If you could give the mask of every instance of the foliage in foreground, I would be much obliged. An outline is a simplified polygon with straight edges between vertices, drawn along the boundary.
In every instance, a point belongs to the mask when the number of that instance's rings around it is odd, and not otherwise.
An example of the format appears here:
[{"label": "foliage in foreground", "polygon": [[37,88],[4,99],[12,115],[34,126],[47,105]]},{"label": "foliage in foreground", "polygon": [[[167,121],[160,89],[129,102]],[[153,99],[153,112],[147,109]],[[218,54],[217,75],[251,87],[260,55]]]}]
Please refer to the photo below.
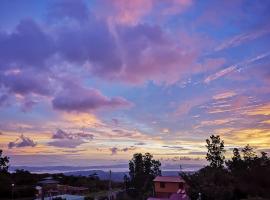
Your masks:
[{"label": "foliage in foreground", "polygon": [[225,159],[224,154],[224,142],[220,140],[220,137],[212,135],[209,139],[206,140],[208,152],[207,155],[207,159],[210,163],[210,165],[193,174],[186,174],[182,175],[188,185],[188,193],[191,199],[197,199],[200,192],[203,200],[226,200],[249,199],[259,199],[263,198],[270,199],[270,159],[265,152],[261,152],[260,156],[256,155],[252,147],[248,145],[243,148],[241,152],[236,148],[233,149],[233,157],[225,162],[226,166],[225,168],[224,163]]},{"label": "foliage in foreground", "polygon": [[[103,191],[108,189],[109,182],[106,180],[101,180],[94,174],[88,177],[78,176],[67,176],[63,174],[33,174],[27,171],[23,170],[18,170],[14,173],[9,173],[8,168],[9,158],[2,155],[2,151],[0,149],[0,198],[11,199],[12,195],[12,184],[14,184],[14,198],[34,197],[36,192],[35,187],[38,181],[39,181],[46,177],[51,176],[61,184],[73,186],[80,186],[89,188],[89,192],[93,193],[94,192]],[[112,188],[120,188],[123,186],[122,183],[118,183],[112,182]]]},{"label": "foliage in foreground", "polygon": [[[152,195],[153,187],[153,180],[156,176],[161,175],[161,171],[160,169],[161,165],[160,161],[156,160],[154,160],[152,155],[149,153],[145,153],[143,156],[141,153],[137,153],[133,155],[133,157],[129,162],[129,177],[127,176],[124,177],[124,181],[127,189],[128,188],[129,188],[128,193],[129,193],[131,197],[136,197],[140,199],[144,199],[144,197],[147,197]],[[130,188],[134,188],[133,190]]]}]

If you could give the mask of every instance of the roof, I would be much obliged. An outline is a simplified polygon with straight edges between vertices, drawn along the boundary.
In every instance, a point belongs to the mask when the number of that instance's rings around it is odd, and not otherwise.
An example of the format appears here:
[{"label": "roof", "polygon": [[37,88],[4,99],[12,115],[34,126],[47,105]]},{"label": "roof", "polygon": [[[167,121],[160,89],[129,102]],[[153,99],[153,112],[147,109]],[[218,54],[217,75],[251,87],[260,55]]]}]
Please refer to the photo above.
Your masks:
[{"label": "roof", "polygon": [[[65,195],[60,195],[48,197],[45,197],[44,200],[50,200],[58,197],[59,199],[59,197],[63,199],[70,200],[84,200],[84,198],[86,197],[77,195],[63,194]],[[37,200],[42,200],[40,199],[34,199]]]},{"label": "roof", "polygon": [[177,176],[158,176],[152,181],[157,182],[177,182],[175,183],[186,182],[181,178],[183,177]]},{"label": "roof", "polygon": [[38,184],[58,184],[59,182],[55,180],[41,180],[43,181],[39,181]]}]

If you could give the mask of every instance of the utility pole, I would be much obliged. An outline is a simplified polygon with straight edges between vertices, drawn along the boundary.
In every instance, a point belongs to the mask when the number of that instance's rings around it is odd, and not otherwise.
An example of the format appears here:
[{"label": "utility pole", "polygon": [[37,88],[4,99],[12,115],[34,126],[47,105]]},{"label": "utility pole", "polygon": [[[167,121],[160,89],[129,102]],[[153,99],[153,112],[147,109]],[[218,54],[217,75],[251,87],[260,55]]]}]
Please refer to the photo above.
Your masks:
[{"label": "utility pole", "polygon": [[197,200],[201,200],[201,193],[199,191]]},{"label": "utility pole", "polygon": [[14,199],[14,188],[15,184],[13,183],[11,184],[12,188],[12,200]]}]

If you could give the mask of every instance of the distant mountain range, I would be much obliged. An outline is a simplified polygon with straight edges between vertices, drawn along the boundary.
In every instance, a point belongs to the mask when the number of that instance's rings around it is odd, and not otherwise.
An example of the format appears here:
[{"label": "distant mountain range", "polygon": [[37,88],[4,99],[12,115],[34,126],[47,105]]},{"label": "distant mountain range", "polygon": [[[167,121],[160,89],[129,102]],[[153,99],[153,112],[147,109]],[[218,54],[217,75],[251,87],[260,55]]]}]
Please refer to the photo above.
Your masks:
[{"label": "distant mountain range", "polygon": [[[128,176],[128,165],[126,164],[115,164],[117,165],[97,166],[11,166],[9,171],[13,172],[17,169],[23,169],[29,171],[33,173],[63,173],[66,175],[83,176],[87,176],[91,175],[95,173],[99,176],[100,179],[105,180],[109,178],[109,172],[111,169],[112,173],[112,180],[117,181],[123,181],[123,178],[126,173]],[[166,166],[162,168],[162,175],[168,176],[171,175],[178,175],[180,169],[179,165],[166,165]],[[193,172],[198,170],[204,166],[197,164],[184,164],[182,165],[181,166],[181,171]]]},{"label": "distant mountain range", "polygon": [[[87,176],[91,175],[95,173],[99,176],[100,179],[104,180],[108,180],[109,178],[109,173],[108,171],[96,170],[90,170],[88,171],[84,171],[68,172],[63,174],[67,175],[82,176]],[[117,181],[123,181],[123,178],[125,174],[128,175],[128,172],[112,172],[111,177],[112,180]],[[180,173],[176,171],[162,171],[162,175],[167,176],[172,176],[172,175],[176,176]]]}]

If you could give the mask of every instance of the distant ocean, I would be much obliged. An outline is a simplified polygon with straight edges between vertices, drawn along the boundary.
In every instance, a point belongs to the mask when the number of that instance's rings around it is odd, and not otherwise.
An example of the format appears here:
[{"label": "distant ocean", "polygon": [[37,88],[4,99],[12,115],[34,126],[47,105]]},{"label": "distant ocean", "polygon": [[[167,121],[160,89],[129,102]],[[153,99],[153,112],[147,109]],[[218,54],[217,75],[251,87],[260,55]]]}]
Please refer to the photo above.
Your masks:
[{"label": "distant ocean", "polygon": [[[89,166],[11,166],[9,171],[13,172],[17,169],[23,169],[29,171],[33,173],[62,173],[78,171],[98,170],[105,171],[120,172],[128,172],[128,165],[126,164],[118,164],[114,165],[109,165],[103,166],[105,165]],[[181,164],[181,168],[180,169],[180,165],[166,165],[162,167],[162,171],[196,171],[203,167],[203,165],[199,164]]]}]

